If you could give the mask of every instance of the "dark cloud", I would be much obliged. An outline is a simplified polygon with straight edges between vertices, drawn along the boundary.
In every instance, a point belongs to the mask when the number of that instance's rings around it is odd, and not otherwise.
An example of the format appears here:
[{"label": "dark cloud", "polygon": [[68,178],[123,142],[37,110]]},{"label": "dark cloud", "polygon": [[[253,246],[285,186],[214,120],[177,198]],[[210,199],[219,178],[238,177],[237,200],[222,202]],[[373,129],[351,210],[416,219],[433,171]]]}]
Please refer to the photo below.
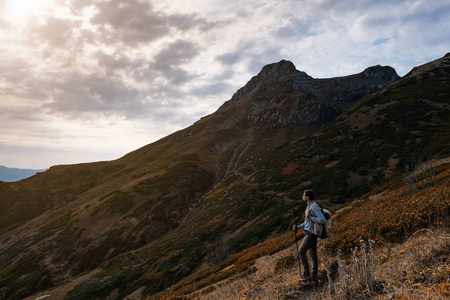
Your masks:
[{"label": "dark cloud", "polygon": [[4,95],[37,100],[42,100],[48,98],[48,93],[45,89],[46,82],[43,82],[37,78],[33,71],[33,66],[28,62],[23,59],[19,59],[11,56],[9,59],[0,60],[0,77],[6,85],[1,88],[1,93]]},{"label": "dark cloud", "polygon": [[169,67],[171,68],[169,68],[164,70],[164,77],[168,80],[172,86],[173,84],[172,88],[176,88],[176,86],[192,80],[197,76],[192,74],[180,68]]},{"label": "dark cloud", "polygon": [[199,48],[193,43],[188,41],[181,40],[177,40],[168,44],[157,54],[153,58],[154,62],[153,65],[156,69],[160,70],[164,70],[167,66],[171,66],[171,67],[190,62],[199,52]]},{"label": "dark cloud", "polygon": [[196,75],[195,74],[191,74],[181,68],[182,65],[191,62],[193,58],[197,56],[199,52],[198,46],[190,42],[182,40],[177,40],[168,44],[153,57],[153,62],[150,66],[150,68],[156,70],[172,84],[176,84],[177,85],[193,79]]},{"label": "dark cloud", "polygon": [[232,78],[235,74],[235,73],[232,68],[227,68],[222,71],[222,72],[215,74],[214,75],[212,79],[212,81],[221,81],[226,80]]},{"label": "dark cloud", "polygon": [[141,65],[147,63],[140,59],[133,59],[127,56],[121,52],[117,52],[112,54],[108,54],[102,51],[100,51],[95,54],[95,56],[97,63],[100,68],[105,70],[105,74],[109,76],[114,76],[114,72],[124,70],[129,74],[131,74],[133,78],[134,76],[139,77],[136,72],[139,70]]},{"label": "dark cloud", "polygon": [[240,50],[234,52],[230,52],[217,56],[216,59],[217,61],[224,65],[228,65],[229,66],[234,64],[238,62],[242,58],[243,54],[244,53]]},{"label": "dark cloud", "polygon": [[91,23],[98,26],[101,33],[101,39],[107,44],[121,42],[127,45],[134,45],[149,42],[168,34],[170,29],[165,16],[153,10],[151,3],[132,0],[113,0],[106,2],[100,2],[96,3],[99,12],[92,18]]},{"label": "dark cloud", "polygon": [[43,106],[53,112],[68,114],[74,116],[81,115],[85,113],[93,113],[100,112],[106,114],[123,114],[129,117],[139,116],[146,113],[143,107],[142,96],[138,90],[127,87],[120,79],[112,77],[104,77],[97,75],[83,76],[76,73],[72,73],[64,76],[52,85],[55,91],[52,102]]},{"label": "dark cloud", "polygon": [[223,54],[218,55],[215,59],[220,63],[225,66],[230,66],[239,62],[250,52],[252,52],[253,47],[254,45],[254,41],[250,38],[246,40],[244,40],[236,46],[236,48]]},{"label": "dark cloud", "polygon": [[[187,96],[179,90],[176,85],[166,84],[155,86],[148,90],[140,90],[129,86],[118,76],[105,76],[98,74],[93,74],[84,76],[78,73],[71,73],[64,75],[59,75],[60,79],[50,87],[54,90],[51,103],[46,104],[42,107],[48,110],[52,113],[64,114],[72,118],[90,118],[92,114],[113,115],[120,116],[130,119],[150,118],[163,122],[174,119],[176,115],[180,112],[177,108],[184,104],[177,99],[183,99]],[[171,115],[170,119],[164,119],[169,115]],[[174,78],[170,78],[175,81],[180,79]],[[175,77],[180,75],[171,74]]]},{"label": "dark cloud", "polygon": [[[2,94],[41,100],[44,109],[51,113],[65,114],[70,117],[83,117],[93,113],[124,116],[128,118],[139,118],[151,115],[160,105],[163,110],[167,102],[167,110],[176,108],[177,103],[174,99],[187,98],[178,86],[194,79],[197,75],[195,70],[185,67],[202,51],[196,43],[181,39],[168,42],[153,56],[146,58],[140,53],[139,46],[150,43],[156,40],[193,30],[202,33],[218,25],[194,14],[168,14],[156,11],[150,1],[124,0],[97,1],[93,0],[55,0],[61,5],[69,8],[75,15],[67,18],[43,16],[30,19],[26,38],[30,44],[40,49],[34,53],[41,56],[39,64],[30,64],[16,61],[9,65],[3,60],[0,64],[0,76],[14,88],[2,87]],[[78,18],[86,13],[87,8],[95,12],[90,20]],[[38,74],[36,67],[40,64],[44,66]],[[134,47],[138,52],[131,52],[129,46]]]},{"label": "dark cloud", "polygon": [[215,23],[210,23],[204,18],[199,18],[195,15],[180,14],[168,15],[154,10],[152,5],[149,1],[127,0],[113,0],[102,2],[94,2],[99,12],[92,18],[91,23],[96,26],[101,33],[100,37],[102,41],[107,44],[115,44],[120,42],[126,45],[133,46],[153,41],[170,34],[172,29],[182,31],[187,31],[196,28],[202,31],[208,30],[215,26]]}]

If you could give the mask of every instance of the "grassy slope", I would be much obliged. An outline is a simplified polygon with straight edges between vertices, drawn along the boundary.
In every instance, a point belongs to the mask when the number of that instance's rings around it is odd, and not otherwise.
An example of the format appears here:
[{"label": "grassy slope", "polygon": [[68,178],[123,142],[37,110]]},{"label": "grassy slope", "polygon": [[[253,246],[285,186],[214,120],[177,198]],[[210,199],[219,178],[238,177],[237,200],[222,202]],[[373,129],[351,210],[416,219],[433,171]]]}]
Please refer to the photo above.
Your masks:
[{"label": "grassy slope", "polygon": [[[394,294],[403,294],[404,299],[413,299],[417,297],[440,299],[450,296],[450,264],[448,260],[450,245],[450,171],[448,163],[444,171],[440,173],[430,182],[419,181],[412,192],[409,185],[357,202],[353,206],[335,214],[333,221],[332,238],[321,242],[321,277],[328,285],[308,295],[309,299],[345,299],[359,297],[366,299],[381,297],[388,299]],[[187,277],[169,290],[145,299],[178,299],[184,296],[208,299],[224,299],[237,296],[255,299],[278,299],[294,297],[308,292],[308,287],[299,287],[296,283],[299,273],[293,247],[294,242],[292,232],[267,241],[236,254],[222,264]],[[341,256],[335,256],[339,249]],[[333,277],[332,283],[327,281]]]},{"label": "grassy slope", "polygon": [[[313,188],[321,197],[338,203],[370,192],[377,193],[374,189],[400,186],[405,167],[415,159],[419,162],[430,157],[447,157],[449,150],[448,140],[443,137],[449,136],[448,107],[446,95],[450,94],[450,86],[441,75],[450,73],[448,58],[434,66],[434,75],[420,74],[419,78],[413,74],[368,98],[340,117],[334,123],[315,134],[290,145],[284,145],[267,152],[260,160],[247,161],[234,175],[217,187],[197,205],[186,222],[165,237],[129,255],[122,255],[104,265],[105,274],[89,285],[73,290],[73,297],[97,295],[93,287],[99,285],[105,287],[104,293],[110,291],[111,278],[108,274],[119,274],[114,279],[116,283],[128,282],[133,290],[146,285],[146,293],[153,293],[176,282],[194,271],[193,284],[200,284],[210,276],[227,277],[218,271],[230,266],[238,259],[240,251],[257,244],[274,235],[282,235],[303,208],[296,200],[304,188]],[[197,272],[196,266],[205,266],[214,265],[210,271]],[[151,258],[140,264],[136,264],[140,257]],[[245,215],[250,222],[234,217]],[[216,240],[225,233],[229,233],[226,239]],[[127,266],[133,266],[126,272],[119,272]],[[228,256],[234,253],[238,256]]]}]

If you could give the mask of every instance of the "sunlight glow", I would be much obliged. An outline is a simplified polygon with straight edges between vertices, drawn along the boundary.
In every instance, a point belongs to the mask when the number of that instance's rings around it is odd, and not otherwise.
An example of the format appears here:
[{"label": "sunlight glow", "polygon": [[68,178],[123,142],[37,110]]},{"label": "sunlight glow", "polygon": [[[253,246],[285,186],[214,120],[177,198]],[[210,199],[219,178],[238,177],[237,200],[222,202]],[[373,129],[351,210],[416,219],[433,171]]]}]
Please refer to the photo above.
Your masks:
[{"label": "sunlight glow", "polygon": [[10,19],[21,20],[25,19],[32,15],[38,15],[44,12],[49,5],[50,1],[46,0],[42,0],[38,1],[34,0],[9,0],[6,5],[5,16]]}]

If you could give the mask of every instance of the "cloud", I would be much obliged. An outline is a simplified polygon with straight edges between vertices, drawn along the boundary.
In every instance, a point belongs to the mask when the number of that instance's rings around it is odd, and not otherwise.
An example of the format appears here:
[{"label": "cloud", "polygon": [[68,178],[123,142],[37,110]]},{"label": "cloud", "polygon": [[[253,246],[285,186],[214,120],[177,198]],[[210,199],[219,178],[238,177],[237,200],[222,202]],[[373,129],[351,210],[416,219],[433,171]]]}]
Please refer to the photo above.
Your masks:
[{"label": "cloud", "polygon": [[220,63],[226,66],[229,66],[234,64],[240,61],[243,56],[243,49],[238,49],[234,52],[230,52],[219,55],[216,58]]},{"label": "cloud", "polygon": [[67,8],[75,15],[81,15],[84,9],[94,6],[95,0],[55,0],[54,3]]},{"label": "cloud", "polygon": [[[9,84],[14,85],[18,84],[22,81],[29,76],[27,70],[32,66],[28,62],[22,59],[15,57],[11,57],[10,59],[4,59],[0,60],[0,70],[1,78]],[[10,54],[6,51],[2,51],[4,55]]]},{"label": "cloud", "polygon": [[44,119],[39,107],[28,104],[26,105],[17,102],[12,105],[7,103],[3,103],[0,105],[2,121],[0,122],[4,128],[10,128],[14,121],[19,123],[17,127],[20,128],[20,124],[24,122],[31,122],[40,121],[44,120]]},{"label": "cloud", "polygon": [[305,37],[310,36],[315,34],[311,27],[311,22],[308,20],[304,20],[291,16],[289,16],[283,20],[283,24],[276,28],[271,30],[270,33],[275,39],[288,40],[295,38],[296,39],[301,39]]},{"label": "cloud", "polygon": [[91,23],[98,28],[103,43],[112,44],[119,42],[129,46],[134,46],[138,44],[152,41],[168,34],[170,29],[165,16],[161,14],[154,12],[151,3],[132,0],[113,0],[95,3],[98,13],[92,18]]},{"label": "cloud", "polygon": [[30,38],[36,37],[43,41],[47,42],[49,46],[54,47],[62,48],[66,46],[74,41],[78,40],[76,37],[76,33],[77,29],[81,26],[82,21],[73,20],[61,19],[63,18],[47,17],[44,23],[37,22],[36,20],[31,24],[32,28],[30,33]]},{"label": "cloud", "polygon": [[197,46],[191,42],[182,40],[177,40],[165,45],[163,49],[153,57],[153,65],[156,69],[160,70],[164,70],[167,66],[172,67],[189,62],[191,60],[198,54],[199,50]]},{"label": "cloud", "polygon": [[99,67],[104,69],[106,74],[109,76],[114,76],[114,72],[115,73],[122,70],[129,70],[131,69],[136,70],[139,68],[139,64],[144,62],[140,60],[134,60],[127,56],[122,52],[120,52],[109,54],[103,51],[99,51],[94,55],[96,59]]},{"label": "cloud", "polygon": [[230,67],[228,68],[223,68],[220,73],[219,71],[217,74],[213,74],[212,79],[212,81],[222,82],[226,82],[226,80],[234,77],[235,73]]},{"label": "cloud", "polygon": [[52,98],[52,102],[44,105],[44,107],[54,113],[61,113],[68,114],[74,117],[84,113],[94,113],[109,114],[121,112],[128,116],[135,116],[144,114],[142,98],[138,90],[127,87],[119,78],[111,77],[104,77],[97,74],[92,74],[88,76],[83,76],[77,73],[70,73],[61,78],[51,87],[55,89]]},{"label": "cloud", "polygon": [[177,14],[169,15],[159,11],[155,11],[150,1],[125,0],[113,0],[109,1],[95,2],[94,4],[98,12],[90,21],[96,27],[100,34],[101,41],[106,44],[111,44],[122,43],[128,46],[135,46],[151,42],[167,36],[174,30],[185,32],[197,28],[202,31],[206,31],[215,26],[213,22],[209,22],[204,18],[199,18],[192,14]]},{"label": "cloud", "polygon": [[[405,74],[413,67],[439,57],[449,52],[450,18],[450,2],[446,1],[402,0],[398,1],[377,0],[345,1],[322,0],[248,1],[160,0],[45,0],[36,11],[17,9],[17,18],[12,18],[7,5],[11,0],[0,0],[0,56],[5,59],[0,60],[0,117],[3,128],[0,132],[0,142],[7,140],[29,140],[45,149],[50,149],[57,144],[73,145],[76,149],[80,140],[89,141],[94,149],[97,141],[110,147],[118,147],[116,141],[120,135],[121,144],[139,146],[192,124],[199,118],[216,110],[265,65],[285,59],[290,60],[301,70],[316,78],[340,76],[357,73],[374,64],[392,65],[400,75]],[[95,138],[82,134],[95,131]]]},{"label": "cloud", "polygon": [[441,37],[450,35],[450,29],[448,25],[450,14],[450,2],[444,0],[442,3],[432,2],[417,2],[409,8],[400,20],[399,28],[404,28],[401,32],[403,38],[408,40],[416,47],[428,46],[432,45],[437,49],[443,49],[439,51],[448,51],[448,45],[446,40]]},{"label": "cloud", "polygon": [[199,47],[192,42],[181,40],[176,40],[165,45],[157,54],[153,56],[153,62],[149,67],[161,73],[163,77],[167,79],[170,84],[178,85],[182,83],[193,79],[195,75],[189,73],[181,68],[181,66],[192,61],[193,58],[199,54]]},{"label": "cloud", "polygon": [[[9,96],[26,99],[42,100],[48,97],[47,91],[43,88],[42,83],[33,73],[33,65],[28,61],[26,59],[13,56],[9,56],[7,52],[9,59],[0,60],[0,93],[3,97],[3,101]],[[2,53],[1,49],[0,53]]]}]

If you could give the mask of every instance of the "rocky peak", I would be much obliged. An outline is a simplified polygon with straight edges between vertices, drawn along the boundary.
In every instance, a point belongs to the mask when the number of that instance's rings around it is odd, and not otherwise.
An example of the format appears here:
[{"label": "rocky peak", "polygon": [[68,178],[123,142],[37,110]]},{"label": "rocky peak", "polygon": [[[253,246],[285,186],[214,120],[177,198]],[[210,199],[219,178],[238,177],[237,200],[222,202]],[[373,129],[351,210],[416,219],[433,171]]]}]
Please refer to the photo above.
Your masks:
[{"label": "rocky peak", "polygon": [[255,93],[261,87],[276,82],[281,81],[290,76],[295,76],[296,79],[300,79],[302,78],[309,79],[313,79],[304,72],[298,71],[293,63],[285,60],[281,60],[280,62],[276,63],[269,64],[263,67],[261,71],[255,76],[251,78],[249,82],[243,87],[237,91],[229,101],[225,102],[221,108],[226,107],[232,104],[239,102],[245,98]]},{"label": "rocky peak", "polygon": [[396,81],[399,77],[396,72],[392,67],[388,66],[383,66],[385,67],[378,65],[370,67],[369,67],[363,71],[363,74],[364,78],[372,78],[385,81],[392,82]]},{"label": "rocky peak", "polygon": [[279,126],[284,127],[327,123],[333,120],[340,114],[352,106],[355,102],[372,93],[394,82],[400,78],[392,67],[376,65],[372,66],[357,74],[340,77],[320,79],[313,78],[304,72],[298,71],[291,61],[281,60],[280,62],[267,65],[243,87],[236,92],[231,99],[223,104],[218,111],[227,110],[235,105],[239,106],[234,117],[234,121],[242,119],[251,120],[253,125],[266,126],[270,123],[275,123],[270,126]]},{"label": "rocky peak", "polygon": [[263,67],[259,74],[253,77],[249,82],[256,81],[267,83],[278,81],[289,75],[301,72],[297,70],[292,62],[284,60],[281,60],[280,62],[267,65]]}]

